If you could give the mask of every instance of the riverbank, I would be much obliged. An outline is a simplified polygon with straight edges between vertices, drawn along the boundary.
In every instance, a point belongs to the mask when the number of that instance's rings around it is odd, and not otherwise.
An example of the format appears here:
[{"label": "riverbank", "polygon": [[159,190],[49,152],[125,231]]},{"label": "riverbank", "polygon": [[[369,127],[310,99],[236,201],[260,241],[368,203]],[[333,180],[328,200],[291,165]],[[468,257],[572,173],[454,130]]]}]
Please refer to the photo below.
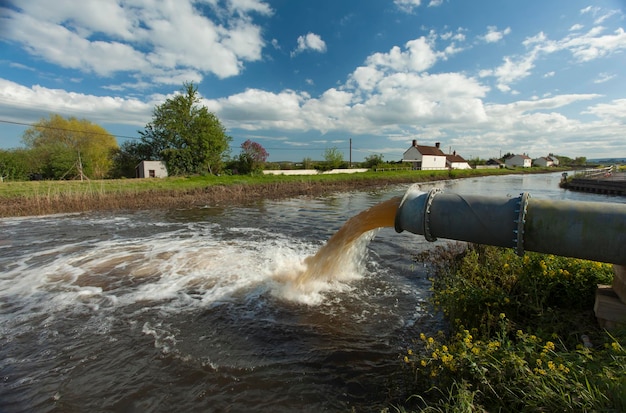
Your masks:
[{"label": "riverbank", "polygon": [[173,177],[162,179],[133,179],[86,181],[51,181],[7,182],[0,184],[0,217],[30,216],[93,211],[112,211],[154,209],[187,208],[253,202],[263,199],[279,199],[300,196],[322,196],[329,193],[374,188],[407,183],[414,183],[490,175],[555,172],[554,168],[533,168],[529,170],[495,170],[491,169],[469,170],[368,172],[356,174],[298,176],[215,176]]}]

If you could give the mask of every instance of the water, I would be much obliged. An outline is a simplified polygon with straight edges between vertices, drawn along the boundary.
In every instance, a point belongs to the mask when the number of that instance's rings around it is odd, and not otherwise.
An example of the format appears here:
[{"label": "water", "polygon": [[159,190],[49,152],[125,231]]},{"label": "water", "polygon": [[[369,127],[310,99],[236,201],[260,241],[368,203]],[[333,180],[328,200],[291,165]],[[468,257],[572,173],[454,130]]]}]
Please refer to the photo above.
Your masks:
[{"label": "water", "polygon": [[[413,262],[410,256],[447,241],[432,243],[409,233],[395,234],[386,212],[371,227],[384,226],[352,241],[347,251],[325,243],[352,217],[387,200],[392,207],[408,186],[397,186],[378,191],[345,193],[324,197],[261,202],[245,206],[115,214],[97,213],[0,220],[0,408],[1,412],[156,411],[273,411],[376,411],[404,397],[400,355],[418,333],[440,329],[439,320],[428,312],[425,302],[428,297],[427,264]],[[626,198],[569,192],[558,189],[560,174],[492,177],[431,184],[454,192],[517,196],[523,190],[535,196],[626,203]],[[319,261],[324,271],[307,272],[319,251],[336,258]]]}]

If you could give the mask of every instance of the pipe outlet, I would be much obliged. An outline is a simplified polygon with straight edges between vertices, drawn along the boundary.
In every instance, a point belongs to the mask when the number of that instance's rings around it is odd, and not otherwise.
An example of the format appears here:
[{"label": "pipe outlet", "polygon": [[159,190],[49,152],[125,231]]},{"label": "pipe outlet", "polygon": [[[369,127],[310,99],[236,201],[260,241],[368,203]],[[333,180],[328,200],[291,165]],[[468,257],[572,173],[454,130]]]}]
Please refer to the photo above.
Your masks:
[{"label": "pipe outlet", "polygon": [[429,242],[440,238],[513,248],[522,256],[525,250],[624,265],[626,261],[626,204],[541,200],[531,198],[527,192],[517,197],[498,197],[454,194],[435,189],[423,193],[416,183],[407,190],[398,208],[395,219],[395,231],[400,232],[405,231],[424,236]]}]

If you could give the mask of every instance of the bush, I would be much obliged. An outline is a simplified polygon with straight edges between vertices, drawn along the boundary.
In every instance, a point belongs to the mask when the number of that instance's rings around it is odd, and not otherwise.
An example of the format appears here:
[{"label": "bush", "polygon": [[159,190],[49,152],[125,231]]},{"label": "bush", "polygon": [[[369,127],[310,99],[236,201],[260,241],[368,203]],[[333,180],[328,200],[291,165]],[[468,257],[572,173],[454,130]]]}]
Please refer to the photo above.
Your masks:
[{"label": "bush", "polygon": [[[463,250],[448,248],[438,250],[434,257],[437,271],[433,279],[433,305],[443,313],[449,325],[448,335],[441,332],[433,338],[422,333],[402,357],[412,375],[413,389],[422,411],[623,411],[626,407],[626,331],[616,332],[612,335],[599,328],[592,312],[595,288],[598,283],[611,283],[613,269],[607,264],[534,253],[519,257],[510,249],[482,246],[471,246]],[[581,338],[585,334],[594,347],[585,346]]]}]

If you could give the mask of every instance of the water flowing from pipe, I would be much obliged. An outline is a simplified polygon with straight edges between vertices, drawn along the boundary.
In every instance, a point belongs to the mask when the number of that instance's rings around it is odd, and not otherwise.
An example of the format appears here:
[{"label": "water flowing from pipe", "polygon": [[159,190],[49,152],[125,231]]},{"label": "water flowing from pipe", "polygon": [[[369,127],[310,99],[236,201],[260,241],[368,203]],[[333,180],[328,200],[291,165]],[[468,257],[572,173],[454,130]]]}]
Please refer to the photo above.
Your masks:
[{"label": "water flowing from pipe", "polygon": [[[328,282],[345,272],[345,268],[357,265],[364,252],[364,245],[359,245],[358,241],[362,240],[365,234],[382,227],[393,227],[396,212],[402,197],[395,197],[371,207],[349,219],[327,242],[314,256],[307,257],[304,262],[306,268],[295,275],[291,282],[299,288],[316,281]],[[365,242],[370,241],[366,237]]]}]

